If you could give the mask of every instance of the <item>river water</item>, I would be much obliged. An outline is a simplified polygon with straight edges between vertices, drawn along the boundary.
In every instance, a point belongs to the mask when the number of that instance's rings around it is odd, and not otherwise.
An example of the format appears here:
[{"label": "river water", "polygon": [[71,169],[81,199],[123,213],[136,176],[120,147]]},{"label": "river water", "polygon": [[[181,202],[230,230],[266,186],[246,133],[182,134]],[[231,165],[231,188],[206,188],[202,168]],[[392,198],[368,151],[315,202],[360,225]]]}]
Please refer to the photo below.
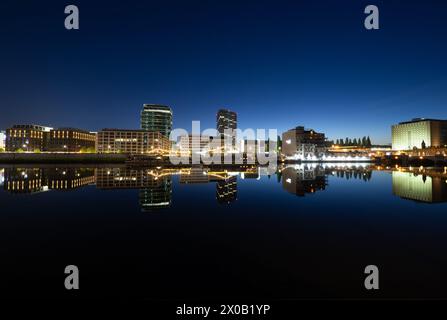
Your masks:
[{"label": "river water", "polygon": [[[2,292],[9,297],[67,297],[75,293],[64,289],[64,266],[75,264],[80,270],[80,289],[75,295],[88,298],[105,297],[160,299],[203,299],[238,298],[294,299],[309,298],[446,298],[447,193],[446,168],[384,168],[363,164],[309,165],[282,166],[277,172],[270,172],[265,168],[249,167],[236,171],[214,170],[201,167],[174,169],[157,168],[33,166],[6,166],[0,169],[0,232],[2,263]],[[368,291],[364,286],[366,265],[376,265],[379,270],[380,290]]]}]

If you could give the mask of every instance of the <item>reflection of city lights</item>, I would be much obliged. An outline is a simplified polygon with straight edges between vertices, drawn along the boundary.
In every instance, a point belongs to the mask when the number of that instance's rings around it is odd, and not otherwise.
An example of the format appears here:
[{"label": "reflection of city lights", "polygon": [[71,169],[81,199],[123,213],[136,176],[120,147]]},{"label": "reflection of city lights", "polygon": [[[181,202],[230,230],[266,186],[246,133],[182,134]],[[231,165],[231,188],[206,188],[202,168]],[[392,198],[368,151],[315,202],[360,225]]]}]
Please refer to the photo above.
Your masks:
[{"label": "reflection of city lights", "polygon": [[331,156],[333,155],[328,156],[324,155],[321,157],[311,156],[307,156],[307,157],[300,154],[296,154],[296,155],[288,157],[286,157],[286,160],[296,160],[308,162],[368,162],[372,159],[368,156]]}]

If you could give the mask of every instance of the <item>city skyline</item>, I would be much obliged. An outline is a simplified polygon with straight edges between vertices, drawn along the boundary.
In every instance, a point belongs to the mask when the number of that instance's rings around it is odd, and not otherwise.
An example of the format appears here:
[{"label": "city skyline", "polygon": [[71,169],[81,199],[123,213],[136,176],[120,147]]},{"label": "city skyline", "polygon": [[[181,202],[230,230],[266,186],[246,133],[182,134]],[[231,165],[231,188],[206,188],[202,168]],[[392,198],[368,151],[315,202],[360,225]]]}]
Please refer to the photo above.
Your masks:
[{"label": "city skyline", "polygon": [[446,71],[447,31],[442,27],[446,5],[435,1],[422,7],[415,2],[406,3],[375,1],[381,12],[381,30],[368,31],[363,28],[364,8],[367,3],[363,1],[340,4],[299,2],[233,2],[206,4],[197,2],[162,4],[137,4],[108,1],[106,5],[79,2],[81,21],[80,30],[71,32],[63,28],[63,6],[38,3],[23,5],[7,1],[1,10],[7,14],[0,26],[5,32],[5,48],[0,54],[0,62],[4,76],[0,78],[2,110],[0,129],[5,129],[16,123],[34,123],[52,126],[81,128],[94,131],[104,128],[139,128],[139,114],[143,103],[158,103],[172,106],[174,113],[174,128],[191,128],[191,120],[200,120],[204,127],[215,128],[214,120],[219,107],[237,111],[240,128],[276,128],[281,133],[301,124],[325,133],[329,139],[370,136],[374,144],[391,144],[391,125],[417,117],[447,119]]}]

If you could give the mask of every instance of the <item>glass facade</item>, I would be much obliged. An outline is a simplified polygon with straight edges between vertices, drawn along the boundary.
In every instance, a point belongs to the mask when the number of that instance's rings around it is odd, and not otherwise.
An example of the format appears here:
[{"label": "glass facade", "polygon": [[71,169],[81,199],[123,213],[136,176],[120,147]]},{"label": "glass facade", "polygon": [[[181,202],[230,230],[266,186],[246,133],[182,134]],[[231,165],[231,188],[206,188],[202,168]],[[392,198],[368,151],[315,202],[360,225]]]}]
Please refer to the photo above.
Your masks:
[{"label": "glass facade", "polygon": [[171,108],[167,106],[159,105],[148,104],[144,104],[141,113],[141,129],[149,131],[159,132],[166,137],[169,137],[170,133],[172,129],[173,121],[172,122],[173,114]]}]

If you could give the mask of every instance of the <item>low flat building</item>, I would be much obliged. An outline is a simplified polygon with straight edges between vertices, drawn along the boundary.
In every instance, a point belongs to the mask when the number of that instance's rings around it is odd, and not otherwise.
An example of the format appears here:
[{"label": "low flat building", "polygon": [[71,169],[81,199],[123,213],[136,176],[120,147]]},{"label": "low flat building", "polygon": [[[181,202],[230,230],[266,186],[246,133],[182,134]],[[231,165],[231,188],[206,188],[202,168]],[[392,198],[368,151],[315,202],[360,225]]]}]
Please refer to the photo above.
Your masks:
[{"label": "low flat building", "polygon": [[104,129],[97,133],[96,146],[96,151],[99,153],[122,153],[134,155],[141,154],[165,154],[169,153],[171,145],[169,139],[159,132],[154,132],[143,130],[115,129]]},{"label": "low flat building", "polygon": [[13,127],[6,130],[6,151],[15,152],[20,151],[29,152],[44,151],[50,130],[53,128],[37,125],[14,125]]},{"label": "low flat building", "polygon": [[83,151],[88,152],[94,152],[95,150],[96,134],[85,131],[80,129],[72,128],[60,128],[56,129],[50,130],[46,144],[45,150],[52,152],[79,152]]},{"label": "low flat building", "polygon": [[447,146],[447,120],[417,118],[410,121],[397,124],[392,126],[392,150],[411,150],[416,148],[418,149],[426,147],[442,147]]},{"label": "low flat building", "polygon": [[282,134],[282,154],[287,157],[295,157],[301,159],[305,159],[315,157],[319,158],[323,156],[328,149],[324,133],[319,133],[311,129],[307,130],[302,126],[298,126],[295,128],[287,131]]}]

